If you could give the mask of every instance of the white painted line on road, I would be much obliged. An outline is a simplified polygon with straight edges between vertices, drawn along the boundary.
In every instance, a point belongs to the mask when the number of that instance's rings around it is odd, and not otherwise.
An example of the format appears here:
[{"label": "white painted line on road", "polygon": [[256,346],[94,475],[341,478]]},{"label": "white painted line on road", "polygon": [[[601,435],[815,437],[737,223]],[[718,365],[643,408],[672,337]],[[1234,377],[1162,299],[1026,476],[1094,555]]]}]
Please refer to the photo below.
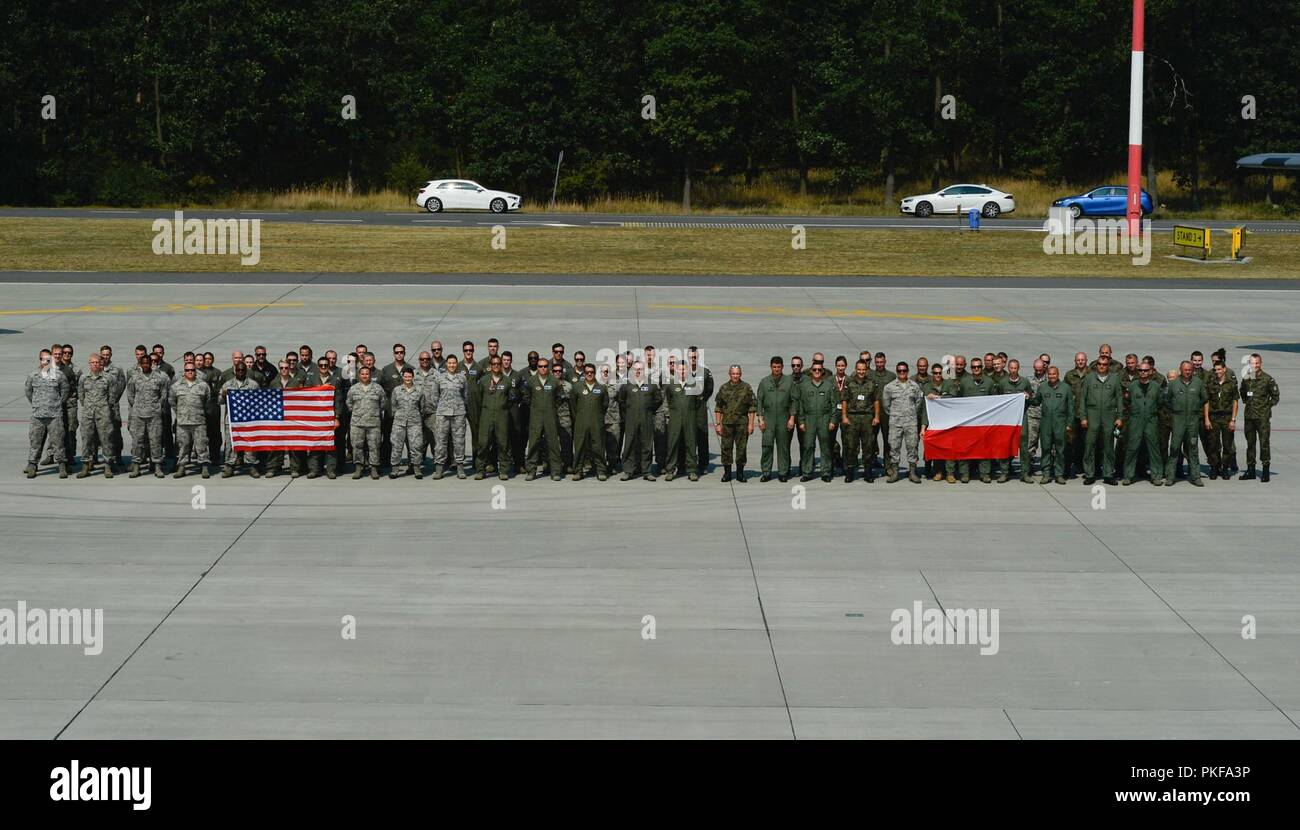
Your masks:
[{"label": "white painted line on road", "polygon": [[288,212],[257,211],[243,210],[238,212],[242,214],[259,215],[288,215]]}]

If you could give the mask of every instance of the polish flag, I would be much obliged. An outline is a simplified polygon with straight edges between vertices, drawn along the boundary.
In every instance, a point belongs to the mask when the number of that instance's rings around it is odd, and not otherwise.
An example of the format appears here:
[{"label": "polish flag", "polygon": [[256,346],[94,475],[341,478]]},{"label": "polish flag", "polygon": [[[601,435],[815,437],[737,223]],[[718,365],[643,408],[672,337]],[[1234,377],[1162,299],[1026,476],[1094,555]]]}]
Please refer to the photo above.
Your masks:
[{"label": "polish flag", "polygon": [[923,435],[925,457],[931,460],[1003,459],[1018,456],[1026,400],[1023,393],[979,397],[926,399],[929,425]]}]

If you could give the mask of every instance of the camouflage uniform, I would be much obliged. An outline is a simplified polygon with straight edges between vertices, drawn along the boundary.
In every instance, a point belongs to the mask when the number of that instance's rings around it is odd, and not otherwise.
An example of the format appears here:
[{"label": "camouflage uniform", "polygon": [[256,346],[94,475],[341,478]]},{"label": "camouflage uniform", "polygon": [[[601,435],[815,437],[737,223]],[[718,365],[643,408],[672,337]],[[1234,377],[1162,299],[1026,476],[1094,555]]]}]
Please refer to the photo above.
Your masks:
[{"label": "camouflage uniform", "polygon": [[1270,461],[1271,410],[1280,402],[1280,390],[1275,380],[1261,369],[1256,376],[1242,381],[1240,387],[1240,399],[1245,403],[1245,419],[1244,423],[1247,448],[1247,467],[1253,469],[1256,461],[1256,443],[1259,443],[1259,460],[1264,466],[1266,474]]},{"label": "camouflage uniform", "polygon": [[354,476],[358,477],[363,467],[370,467],[372,471],[378,471],[381,464],[382,425],[387,408],[387,398],[380,383],[372,380],[368,384],[359,381],[348,389],[346,400],[350,415],[350,434],[355,466]]},{"label": "camouflage uniform", "polygon": [[[870,374],[860,380],[855,373],[846,380],[842,394],[841,422],[842,426],[841,432],[844,443],[843,467],[846,478],[851,478],[856,469],[860,455],[865,475],[870,481],[873,476],[874,441],[872,421],[875,417],[876,403],[880,398],[880,392]],[[847,418],[847,425],[842,423]]]},{"label": "camouflage uniform", "polygon": [[[890,455],[889,432],[889,419],[882,403],[880,423],[872,428],[872,452],[873,462],[878,457],[883,468]],[[897,378],[895,373],[887,369],[883,370],[868,369],[868,376],[876,383],[877,397],[878,401],[886,385]]]},{"label": "camouflage uniform", "polygon": [[1237,384],[1225,374],[1223,383],[1212,377],[1206,385],[1207,399],[1209,411],[1210,428],[1205,434],[1204,447],[1213,478],[1221,472],[1227,478],[1228,459],[1223,450],[1230,450],[1234,403],[1240,399]]},{"label": "camouflage uniform", "polygon": [[[1026,404],[1027,439],[1031,465],[1023,468],[1022,472],[1027,471],[1032,468],[1032,456],[1037,450],[1039,443],[1039,434],[1041,418],[1041,406],[1033,406]],[[1031,374],[1028,378],[1030,386],[1031,398],[1040,385],[1047,382],[1047,376],[1045,372],[1041,377]]]},{"label": "camouflage uniform", "polygon": [[208,405],[207,420],[207,444],[209,452],[209,462],[214,466],[218,465],[221,460],[220,455],[223,449],[222,434],[221,401],[220,391],[224,382],[221,371],[214,366],[196,370],[196,377],[204,380],[208,385],[211,392]]},{"label": "camouflage uniform", "polygon": [[573,464],[573,432],[574,420],[570,398],[573,392],[574,384],[570,379],[563,374],[557,375],[552,371],[552,379],[559,387],[561,393],[557,400],[557,419],[559,427],[558,433],[560,445],[562,465],[561,474],[566,470],[571,469]]},{"label": "camouflage uniform", "polygon": [[[924,451],[924,432],[928,425],[928,403],[923,399],[919,409],[919,427],[921,438],[920,442],[922,454],[924,454],[928,473],[933,473],[933,480],[938,481],[943,478],[947,462],[941,459],[931,459],[929,453]],[[921,387],[923,398],[927,399],[931,394],[940,397],[944,397],[943,391],[946,381],[942,380],[936,383],[931,376]]]},{"label": "camouflage uniform", "polygon": [[748,383],[742,380],[733,382],[729,379],[719,389],[715,397],[715,412],[720,415],[721,431],[721,460],[723,465],[729,468],[734,462],[738,468],[743,468],[747,459],[748,425],[748,414],[757,412],[756,400],[753,390]]},{"label": "camouflage uniform", "polygon": [[425,410],[432,409],[435,416],[435,479],[445,469],[449,454],[461,477],[465,472],[465,450],[468,415],[470,376],[468,372],[459,370],[455,373],[446,373],[431,381],[426,387]]},{"label": "camouflage uniform", "polygon": [[916,480],[914,467],[917,463],[917,410],[922,405],[923,395],[920,387],[909,381],[901,381],[896,378],[885,386],[881,394],[882,413],[888,412],[890,425],[888,445],[890,449],[890,475],[894,478],[906,471],[910,479]]},{"label": "camouflage uniform", "polygon": [[176,470],[178,476],[183,476],[192,453],[196,463],[202,467],[209,459],[207,440],[207,411],[212,392],[204,380],[189,381],[183,378],[171,385],[169,392],[169,405],[175,421],[178,440]]},{"label": "camouflage uniform", "polygon": [[110,363],[101,370],[112,378],[112,394],[110,401],[109,413],[112,423],[112,438],[111,443],[105,451],[105,457],[109,456],[111,450],[111,457],[114,462],[120,463],[124,444],[120,402],[125,392],[127,379],[126,374],[121,368]]},{"label": "camouflage uniform", "polygon": [[404,450],[410,466],[417,468],[417,475],[423,474],[418,467],[423,465],[424,444],[423,439],[423,390],[413,383],[409,388],[404,383],[394,388],[389,396],[389,405],[392,421],[390,467],[395,473],[399,467]]},{"label": "camouflage uniform", "polygon": [[97,374],[88,371],[82,374],[78,387],[79,419],[82,430],[82,450],[83,462],[90,467],[94,465],[98,451],[102,448],[106,463],[111,460],[113,427],[110,410],[113,393],[114,378],[103,370]]},{"label": "camouflage uniform", "polygon": [[709,427],[709,409],[708,404],[713,394],[715,386],[712,372],[708,367],[701,364],[697,369],[696,374],[702,378],[702,385],[696,406],[696,447],[699,464],[699,472],[703,473],[708,466],[709,458],[709,437],[712,431]]},{"label": "camouflage uniform", "polygon": [[604,417],[605,447],[606,460],[611,472],[620,462],[622,442],[622,409],[619,399],[619,389],[628,382],[626,377],[611,380],[607,385],[606,400],[606,409]]},{"label": "camouflage uniform", "polygon": [[796,414],[794,382],[789,375],[783,374],[778,381],[769,374],[759,382],[756,394],[756,411],[763,419],[763,428],[761,432],[761,448],[760,469],[765,476],[772,473],[773,456],[775,451],[778,475],[782,477],[789,476],[791,463],[789,419]]},{"label": "camouflage uniform", "polygon": [[169,394],[169,384],[166,375],[157,369],[147,374],[139,370],[128,379],[126,394],[130,409],[129,420],[129,429],[132,439],[132,463],[143,465],[152,461],[160,465],[164,459],[164,446],[162,442],[163,426],[162,418],[163,405]]},{"label": "camouflage uniform", "polygon": [[65,412],[65,401],[69,394],[69,387],[66,375],[60,368],[52,365],[46,373],[37,368],[28,375],[25,382],[25,396],[33,408],[29,426],[29,453],[28,457],[29,475],[38,463],[47,440],[54,459],[60,465],[67,464],[63,431]]}]

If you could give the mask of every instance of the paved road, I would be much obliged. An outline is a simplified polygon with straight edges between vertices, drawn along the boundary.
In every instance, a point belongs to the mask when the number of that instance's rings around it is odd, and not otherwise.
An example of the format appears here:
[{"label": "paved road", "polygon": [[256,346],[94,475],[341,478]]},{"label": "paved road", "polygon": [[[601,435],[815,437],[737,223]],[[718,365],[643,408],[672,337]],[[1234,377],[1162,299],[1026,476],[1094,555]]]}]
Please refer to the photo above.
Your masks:
[{"label": "paved road", "polygon": [[[270,282],[137,284],[102,275],[98,284],[47,274],[35,283],[4,285],[0,315],[0,608],[103,608],[104,653],[88,657],[76,646],[0,646],[0,738],[373,737],[679,737],[1300,738],[1300,559],[1296,555],[1300,490],[1300,354],[1294,351],[1300,295],[1292,291],[1170,291],[1161,286],[1081,303],[1079,292],[1040,286],[1014,294],[968,282],[938,290],[893,287],[753,287],[743,292],[702,286],[514,284],[352,284]],[[171,358],[198,346],[222,355],[263,342],[275,356],[303,343],[337,348],[483,341],[496,334],[517,355],[562,339],[571,353],[652,342],[664,349],[698,343],[714,367],[738,361],[756,384],[772,354],[888,352],[891,358],[1004,349],[1025,359],[1046,350],[1064,365],[1075,348],[1149,352],[1166,368],[1193,349],[1260,350],[1284,391],[1273,432],[1274,481],[1106,488],[1104,503],[1086,486],[808,483],[803,494],[777,482],[604,482],[391,481],[209,479],[202,511],[195,509],[194,479],[22,479],[28,414],[21,383],[41,346],[72,342],[80,360],[104,342],[124,358],[136,343],[164,342]],[[892,613],[918,602],[926,609],[1000,609],[999,653],[982,657],[976,646],[892,644]],[[356,618],[357,639],[342,638],[342,617]],[[655,616],[656,639],[642,639],[644,615]],[[1257,638],[1242,638],[1243,616],[1256,619]],[[748,442],[751,468],[761,449],[757,434]]]},{"label": "paved road", "polygon": [[440,286],[476,285],[481,286],[593,287],[754,288],[892,288],[925,290],[944,289],[1051,289],[1074,290],[1133,289],[1151,291],[1300,291],[1300,280],[1239,279],[1171,279],[1060,277],[949,277],[745,275],[565,274],[354,272],[100,272],[0,271],[0,284],[78,284],[263,286],[268,285],[355,286],[359,285]]},{"label": "paved road", "polygon": [[[809,228],[837,228],[857,230],[928,230],[958,223],[957,216],[939,217],[925,220],[912,217],[760,216],[610,214],[514,213],[501,216],[478,212],[429,214],[414,208],[404,212],[271,211],[245,211],[185,209],[186,218],[256,218],[271,222],[426,227],[473,227],[503,224],[508,226],[579,227],[744,228],[771,229],[802,225]],[[174,210],[0,208],[0,217],[34,217],[80,219],[137,219],[174,218]],[[1300,233],[1300,221],[1235,221],[1213,220],[1184,223],[1226,229],[1242,224],[1254,233]],[[1042,232],[1044,220],[1031,218],[982,220],[982,229],[998,231]],[[1153,230],[1170,230],[1176,222],[1157,219],[1153,224]]]}]

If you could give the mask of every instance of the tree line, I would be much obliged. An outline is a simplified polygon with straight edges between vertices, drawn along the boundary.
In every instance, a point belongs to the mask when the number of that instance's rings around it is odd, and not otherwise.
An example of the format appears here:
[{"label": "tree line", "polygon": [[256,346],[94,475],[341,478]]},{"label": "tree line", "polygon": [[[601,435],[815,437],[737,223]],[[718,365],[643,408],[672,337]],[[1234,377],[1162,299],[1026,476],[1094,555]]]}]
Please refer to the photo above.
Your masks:
[{"label": "tree line", "polygon": [[[491,0],[9,0],[0,13],[7,26],[0,57],[0,203],[77,204],[207,199],[224,192],[334,183],[364,190],[387,186],[411,189],[428,177],[471,177],[535,200],[549,198],[558,152],[564,150],[560,199],[651,193],[689,201],[691,182],[709,176],[756,177],[772,171],[791,171],[792,188],[808,189],[810,170],[825,171],[824,187],[843,190],[874,182],[892,199],[895,182],[1015,174],[1083,185],[1123,168],[1127,141],[1130,11],[1128,0],[655,0]],[[1227,181],[1237,157],[1253,152],[1300,150],[1300,8],[1296,0],[1147,0],[1145,117],[1147,171],[1170,170],[1196,195],[1204,177]],[[345,96],[353,96],[355,118],[347,118]]]}]

